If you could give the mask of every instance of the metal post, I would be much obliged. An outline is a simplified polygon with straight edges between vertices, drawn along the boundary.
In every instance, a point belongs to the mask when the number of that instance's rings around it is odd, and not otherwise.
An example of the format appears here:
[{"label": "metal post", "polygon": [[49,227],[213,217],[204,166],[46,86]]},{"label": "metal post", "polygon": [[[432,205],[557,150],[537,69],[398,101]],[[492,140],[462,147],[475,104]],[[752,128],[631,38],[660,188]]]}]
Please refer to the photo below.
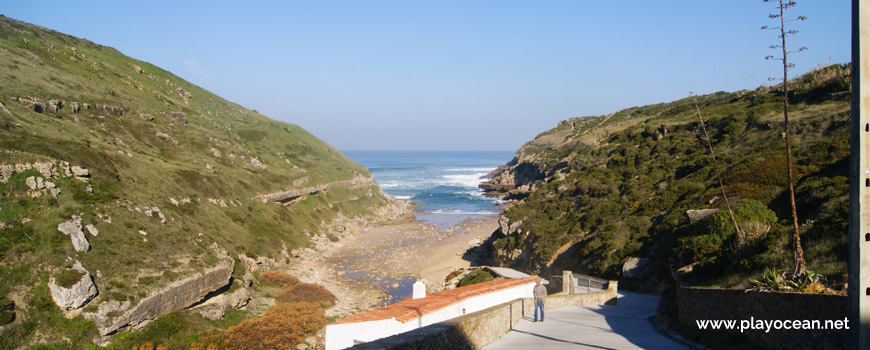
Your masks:
[{"label": "metal post", "polygon": [[850,203],[848,301],[849,333],[849,349],[870,349],[870,90],[870,43],[868,37],[870,30],[870,0],[852,0],[852,70],[851,149]]}]

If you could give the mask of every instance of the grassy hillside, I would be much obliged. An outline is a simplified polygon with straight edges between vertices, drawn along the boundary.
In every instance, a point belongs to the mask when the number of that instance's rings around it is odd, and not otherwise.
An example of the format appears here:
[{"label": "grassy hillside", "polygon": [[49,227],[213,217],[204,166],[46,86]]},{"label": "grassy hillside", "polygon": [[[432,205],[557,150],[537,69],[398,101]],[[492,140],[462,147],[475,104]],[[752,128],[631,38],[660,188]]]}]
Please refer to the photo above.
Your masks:
[{"label": "grassy hillside", "polygon": [[[622,266],[630,257],[649,258],[652,266],[642,280],[650,281],[669,275],[668,268],[679,269],[684,281],[702,285],[747,286],[747,279],[761,274],[767,267],[782,270],[793,267],[793,249],[790,242],[784,143],[782,136],[782,91],[773,86],[731,93],[721,92],[697,97],[719,161],[730,202],[742,207],[737,218],[751,237],[738,239],[725,211],[698,222],[688,220],[687,210],[716,209],[724,207],[712,163],[691,98],[619,111],[610,115],[568,119],[523,145],[512,162],[496,171],[486,187],[514,200],[503,214],[503,224],[490,240],[495,262],[556,276],[564,268],[610,278],[622,277]],[[843,282],[847,250],[850,89],[849,66],[835,65],[821,68],[795,80],[790,98],[794,152],[797,169],[797,205],[808,268],[824,275],[835,284]]]},{"label": "grassy hillside", "polygon": [[[135,304],[146,295],[185,276],[201,272],[219,261],[210,247],[213,243],[233,256],[284,258],[290,249],[312,246],[311,237],[323,233],[326,227],[355,219],[374,219],[393,203],[381,192],[366,169],[296,125],[275,121],[221,98],[158,67],[129,57],[111,48],[0,16],[0,168],[5,166],[0,191],[0,302],[14,301],[15,326],[6,326],[1,348],[84,339],[94,336],[93,325],[76,317],[67,321],[51,303],[46,285],[51,276],[60,276],[78,260],[93,277],[100,293],[84,310],[113,300]],[[95,231],[83,230],[91,249],[76,252],[69,237],[57,230],[60,223],[80,217],[82,226],[92,225]],[[29,182],[53,183],[59,194],[48,186],[33,189]],[[70,174],[70,169],[87,168],[88,177]],[[55,167],[47,173],[35,168],[37,163]],[[284,191],[285,196],[263,196]]]}]

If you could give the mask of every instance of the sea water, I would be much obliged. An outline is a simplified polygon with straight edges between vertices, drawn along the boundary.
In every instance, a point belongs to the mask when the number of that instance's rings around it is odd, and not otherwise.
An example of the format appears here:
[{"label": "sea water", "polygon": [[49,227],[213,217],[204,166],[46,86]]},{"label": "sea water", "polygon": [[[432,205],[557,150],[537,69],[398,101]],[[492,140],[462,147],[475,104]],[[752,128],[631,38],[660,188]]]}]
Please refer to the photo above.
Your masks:
[{"label": "sea water", "polygon": [[416,216],[418,220],[435,225],[440,229],[454,226],[468,219],[491,217],[498,214],[498,200],[483,196],[483,191],[478,188],[479,184],[487,180],[483,177],[500,165],[509,162],[513,157],[513,151],[344,151],[343,153],[372,172],[375,180],[386,194],[402,199],[408,200],[419,205]]},{"label": "sea water", "polygon": [[[439,229],[450,228],[468,219],[494,217],[499,213],[497,200],[483,196],[483,191],[477,187],[481,182],[486,181],[483,177],[500,165],[509,162],[513,157],[513,151],[344,151],[343,153],[372,172],[375,180],[388,195],[413,202],[419,206],[416,213],[417,220],[434,225]],[[404,276],[397,278],[370,275],[360,271],[349,271],[344,276],[364,283],[375,284],[388,293],[383,303],[391,304],[410,296],[415,278],[410,276]],[[387,251],[370,253],[375,254],[386,253],[391,247]]]}]

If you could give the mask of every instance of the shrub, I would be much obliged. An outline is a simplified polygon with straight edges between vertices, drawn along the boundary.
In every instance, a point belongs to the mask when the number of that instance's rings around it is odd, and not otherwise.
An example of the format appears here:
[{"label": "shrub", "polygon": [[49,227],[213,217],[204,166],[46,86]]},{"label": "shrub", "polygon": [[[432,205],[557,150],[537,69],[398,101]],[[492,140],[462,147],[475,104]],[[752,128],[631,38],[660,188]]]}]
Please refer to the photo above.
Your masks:
[{"label": "shrub", "polygon": [[696,261],[704,265],[715,262],[728,251],[754,243],[762,239],[777,220],[776,215],[761,202],[750,199],[742,199],[733,206],[734,216],[745,236],[737,237],[732,221],[727,210],[722,209],[694,225],[696,234],[681,238],[680,241],[685,250],[689,251]]},{"label": "shrub", "polygon": [[286,288],[291,287],[295,285],[300,283],[298,279],[283,272],[279,271],[269,271],[261,274],[260,279],[261,283],[274,284]]},{"label": "shrub", "polygon": [[482,269],[478,269],[473,271],[467,275],[459,282],[458,287],[460,287],[488,281],[496,279],[494,275],[488,271]]},{"label": "shrub", "polygon": [[268,309],[263,316],[246,320],[240,324],[230,328],[227,332],[226,344],[228,349],[248,349],[253,350],[264,349],[289,350],[294,348],[307,336],[317,331],[327,322],[322,310],[315,304],[304,302],[295,302],[293,303],[280,303]]},{"label": "shrub", "polygon": [[317,304],[324,308],[334,306],[337,299],[334,295],[321,285],[304,283],[300,283],[284,289],[281,293],[276,296],[276,300],[281,303],[308,302]]}]

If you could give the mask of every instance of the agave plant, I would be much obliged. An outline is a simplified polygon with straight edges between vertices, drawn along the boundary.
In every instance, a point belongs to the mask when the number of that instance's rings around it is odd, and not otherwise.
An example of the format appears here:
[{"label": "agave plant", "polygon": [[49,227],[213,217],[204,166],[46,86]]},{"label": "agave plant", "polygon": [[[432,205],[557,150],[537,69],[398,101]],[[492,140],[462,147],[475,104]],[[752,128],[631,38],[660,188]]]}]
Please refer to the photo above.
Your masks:
[{"label": "agave plant", "polygon": [[821,290],[826,289],[827,280],[823,276],[811,271],[807,271],[802,275],[783,273],[778,273],[775,269],[767,268],[760,279],[750,279],[748,282],[756,289],[778,291],[787,291],[792,290],[814,292],[821,287]]}]

